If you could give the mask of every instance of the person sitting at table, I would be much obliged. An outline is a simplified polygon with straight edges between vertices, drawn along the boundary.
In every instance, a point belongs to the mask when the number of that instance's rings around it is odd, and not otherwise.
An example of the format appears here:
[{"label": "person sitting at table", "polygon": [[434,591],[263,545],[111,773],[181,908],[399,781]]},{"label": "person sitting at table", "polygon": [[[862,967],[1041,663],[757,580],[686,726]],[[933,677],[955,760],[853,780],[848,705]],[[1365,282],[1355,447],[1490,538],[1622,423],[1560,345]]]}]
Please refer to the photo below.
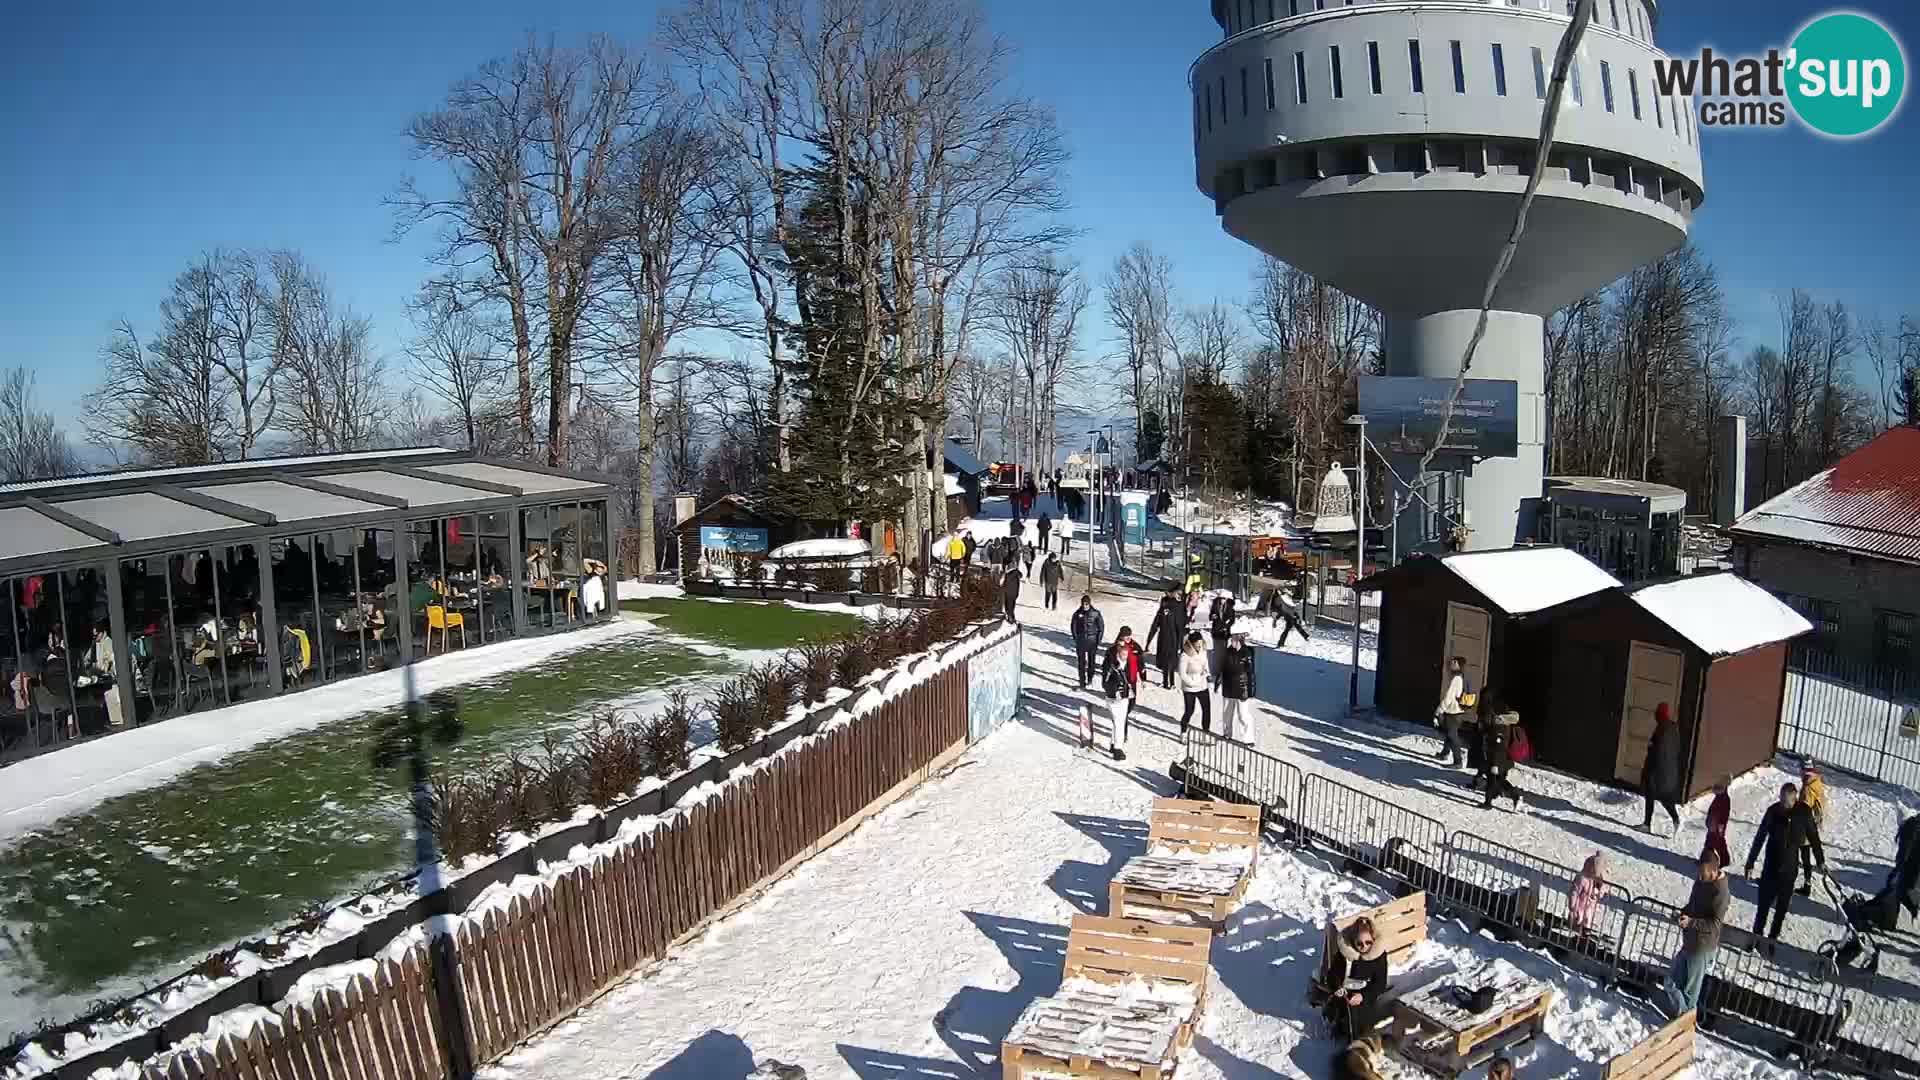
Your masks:
[{"label": "person sitting at table", "polygon": [[249,644],[258,644],[259,640],[258,624],[254,615],[250,612],[240,615],[237,624],[235,639],[238,643]]},{"label": "person sitting at table", "polygon": [[124,726],[121,702],[115,679],[116,658],[109,622],[101,621],[95,626],[93,643],[86,664],[91,673],[96,674],[101,685],[110,726],[116,728]]},{"label": "person sitting at table", "polygon": [[438,602],[440,596],[431,585],[416,575],[412,580],[408,596],[409,610],[416,615],[423,613],[428,606]]},{"label": "person sitting at table", "polygon": [[543,547],[539,545],[535,545],[530,548],[526,561],[526,580],[529,585],[544,585],[551,572],[551,561]]},{"label": "person sitting at table", "polygon": [[1372,920],[1362,916],[1334,936],[1337,949],[1330,963],[1327,984],[1331,992],[1326,1009],[1326,1016],[1344,1038],[1354,1039],[1365,1035],[1386,1018],[1387,1008],[1382,999],[1388,989],[1388,956],[1380,947]]},{"label": "person sitting at table", "polygon": [[204,613],[202,618],[193,631],[192,652],[192,663],[203,667],[208,666],[216,657],[221,636],[219,622],[212,613]]}]

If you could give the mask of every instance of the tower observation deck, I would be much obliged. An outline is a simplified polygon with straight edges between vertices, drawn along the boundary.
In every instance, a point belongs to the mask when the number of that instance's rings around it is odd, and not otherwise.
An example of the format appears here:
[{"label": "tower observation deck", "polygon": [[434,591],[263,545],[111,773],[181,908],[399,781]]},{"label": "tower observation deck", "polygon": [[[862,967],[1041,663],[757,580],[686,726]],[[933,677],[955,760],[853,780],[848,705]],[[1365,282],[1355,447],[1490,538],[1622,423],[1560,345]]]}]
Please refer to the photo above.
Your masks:
[{"label": "tower observation deck", "polygon": [[[1681,245],[1705,193],[1691,101],[1658,95],[1654,79],[1658,6],[1651,0],[1599,0],[1568,78],[1552,151],[1544,163],[1535,160],[1541,117],[1558,48],[1570,25],[1574,0],[1211,0],[1211,14],[1227,36],[1190,69],[1197,180],[1230,234],[1382,310],[1387,320],[1387,374],[1454,378],[1492,272],[1531,174],[1545,169],[1520,247],[1499,288],[1471,376],[1518,383],[1519,457],[1477,462],[1458,490],[1473,549],[1504,547],[1533,534],[1530,513],[1542,494],[1545,430],[1543,320],[1549,313]],[[1400,520],[1402,551],[1439,538],[1425,514]],[[1393,462],[1411,480],[1417,458]]]}]

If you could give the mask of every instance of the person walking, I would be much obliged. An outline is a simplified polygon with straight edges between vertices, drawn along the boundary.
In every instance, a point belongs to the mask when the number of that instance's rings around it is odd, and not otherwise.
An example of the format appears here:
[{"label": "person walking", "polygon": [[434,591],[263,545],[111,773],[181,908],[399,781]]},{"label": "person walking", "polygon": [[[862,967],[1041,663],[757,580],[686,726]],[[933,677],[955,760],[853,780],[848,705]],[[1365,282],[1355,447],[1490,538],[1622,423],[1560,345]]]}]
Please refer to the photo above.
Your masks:
[{"label": "person walking", "polygon": [[[1824,832],[1824,814],[1827,802],[1824,779],[1817,763],[1810,759],[1802,763],[1800,801],[1808,808],[1817,832]],[[1802,875],[1797,891],[1801,896],[1809,896],[1814,878],[1814,866],[1811,850],[1807,847],[1801,847],[1800,852]]]},{"label": "person walking", "polygon": [[1125,760],[1124,748],[1126,744],[1131,710],[1137,700],[1142,673],[1142,658],[1130,626],[1122,625],[1113,645],[1108,649],[1103,666],[1102,686],[1109,703],[1110,731],[1110,755],[1115,760]]},{"label": "person walking", "polygon": [[1049,539],[1052,528],[1052,520],[1048,513],[1044,512],[1040,515],[1037,525],[1038,538],[1040,550],[1044,552],[1048,549]]},{"label": "person walking", "polygon": [[1021,550],[1021,555],[1024,567],[1024,571],[1027,576],[1032,576],[1038,552],[1032,541],[1024,541]]},{"label": "person walking", "polygon": [[1220,589],[1212,598],[1208,611],[1209,626],[1214,652],[1214,665],[1217,669],[1223,660],[1235,620],[1235,601],[1231,593]]},{"label": "person walking", "polygon": [[1469,691],[1465,675],[1465,659],[1456,655],[1448,663],[1449,676],[1435,711],[1435,722],[1441,732],[1442,746],[1435,760],[1448,760],[1452,768],[1462,767],[1463,746],[1460,737],[1460,727],[1464,710],[1463,700]]},{"label": "person walking", "polygon": [[1713,854],[1723,868],[1730,866],[1732,861],[1726,838],[1726,831],[1731,817],[1730,777],[1723,777],[1715,786],[1715,794],[1706,813],[1706,836],[1702,854]]},{"label": "person walking", "polygon": [[1022,582],[1022,577],[1018,566],[1010,565],[1005,572],[1002,584],[1005,617],[1011,623],[1018,625],[1016,606]]},{"label": "person walking", "polygon": [[1090,595],[1084,595],[1070,619],[1070,633],[1076,648],[1076,670],[1080,689],[1086,690],[1095,674],[1096,659],[1104,636],[1104,616],[1094,605]]},{"label": "person walking", "polygon": [[971,562],[974,556],[977,546],[977,542],[969,530],[963,529],[960,534],[963,546],[962,563],[962,573],[964,574],[970,571]]},{"label": "person walking", "polygon": [[1223,699],[1223,735],[1227,740],[1251,743],[1252,702],[1257,699],[1256,655],[1249,643],[1246,629],[1237,625],[1229,627],[1229,643],[1222,653],[1219,669],[1219,678]]},{"label": "person walking", "polygon": [[1514,764],[1513,745],[1519,722],[1519,715],[1489,697],[1480,728],[1482,770],[1486,779],[1483,809],[1491,809],[1497,797],[1503,794],[1511,798],[1513,810],[1521,806],[1521,793],[1508,779]]},{"label": "person walking", "polygon": [[1669,703],[1661,702],[1654,709],[1655,728],[1650,737],[1641,773],[1641,784],[1645,802],[1645,812],[1641,828],[1651,834],[1653,827],[1653,816],[1656,803],[1664,807],[1671,818],[1676,832],[1680,824],[1678,809],[1682,747],[1678,726],[1672,721]]},{"label": "person walking", "polygon": [[1046,610],[1056,610],[1058,605],[1058,589],[1064,577],[1063,565],[1058,553],[1048,552],[1041,567],[1040,576],[1044,592],[1044,606]]},{"label": "person walking", "polygon": [[1697,1007],[1704,980],[1719,947],[1721,931],[1729,904],[1728,886],[1718,860],[1708,853],[1697,859],[1696,879],[1687,903],[1675,918],[1683,934],[1681,945],[1674,957],[1664,987],[1672,1016],[1677,1017]]},{"label": "person walking", "polygon": [[1752,877],[1754,863],[1764,848],[1765,858],[1761,875],[1757,880],[1756,913],[1752,929],[1753,938],[1759,939],[1770,912],[1772,917],[1767,939],[1777,942],[1784,924],[1797,875],[1800,848],[1811,845],[1822,873],[1826,870],[1824,852],[1811,811],[1801,800],[1797,785],[1788,783],[1781,786],[1779,799],[1764,814],[1749,851],[1744,870],[1746,876]]},{"label": "person walking", "polygon": [[1569,923],[1580,937],[1589,937],[1593,934],[1602,903],[1610,888],[1606,875],[1606,858],[1603,852],[1596,851],[1586,859],[1581,872],[1572,885],[1568,899]]},{"label": "person walking", "polygon": [[1162,600],[1150,625],[1145,647],[1154,652],[1154,664],[1161,671],[1164,689],[1173,689],[1181,648],[1186,631],[1185,605],[1176,591],[1169,589]]},{"label": "person walking", "polygon": [[1197,631],[1192,631],[1187,636],[1180,655],[1178,671],[1180,687],[1184,698],[1183,712],[1180,726],[1183,736],[1188,729],[1192,714],[1197,707],[1200,713],[1203,730],[1211,733],[1210,706],[1212,675],[1202,635]]}]

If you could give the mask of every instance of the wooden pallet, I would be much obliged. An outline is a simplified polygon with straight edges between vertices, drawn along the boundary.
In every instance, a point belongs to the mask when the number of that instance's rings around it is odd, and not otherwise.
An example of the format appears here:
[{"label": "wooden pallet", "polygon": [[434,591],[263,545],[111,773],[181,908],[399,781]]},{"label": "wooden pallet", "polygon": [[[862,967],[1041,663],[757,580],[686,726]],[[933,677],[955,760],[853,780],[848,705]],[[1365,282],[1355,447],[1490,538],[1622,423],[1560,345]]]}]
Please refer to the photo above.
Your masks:
[{"label": "wooden pallet", "polygon": [[1390,968],[1404,964],[1414,948],[1427,937],[1427,916],[1426,893],[1422,891],[1330,922],[1324,930],[1319,964],[1312,984],[1314,1001],[1318,1005],[1331,991],[1328,982],[1332,961],[1337,952],[1336,936],[1362,917],[1370,918],[1374,926],[1377,945],[1387,953]]},{"label": "wooden pallet", "polygon": [[[1220,930],[1232,909],[1241,901],[1250,885],[1257,859],[1260,834],[1260,807],[1216,801],[1159,798],[1154,800],[1149,821],[1148,854],[1128,861],[1110,883],[1109,914],[1118,917],[1141,917],[1198,922]],[[1237,857],[1244,855],[1245,863],[1220,861],[1220,856]]]},{"label": "wooden pallet", "polygon": [[1694,1061],[1696,1034],[1696,1013],[1691,1009],[1664,1026],[1625,1053],[1609,1061],[1603,1074],[1603,1080],[1669,1080],[1687,1069]]},{"label": "wooden pallet", "polygon": [[[1019,1080],[1035,1073],[1118,1080],[1163,1080],[1171,1075],[1180,1052],[1190,1044],[1207,996],[1212,931],[1202,928],[1177,927],[1136,920],[1077,915],[1071,924],[1061,993],[1029,1004],[1001,1046],[1004,1080]],[[1155,1000],[1141,999],[1136,980],[1153,993]]]},{"label": "wooden pallet", "polygon": [[1474,1015],[1443,997],[1445,985],[1431,986],[1395,1002],[1393,1011],[1397,1048],[1402,1056],[1428,1070],[1451,1078],[1479,1065],[1503,1050],[1541,1034],[1555,991],[1523,976],[1498,988],[1492,1007]]}]

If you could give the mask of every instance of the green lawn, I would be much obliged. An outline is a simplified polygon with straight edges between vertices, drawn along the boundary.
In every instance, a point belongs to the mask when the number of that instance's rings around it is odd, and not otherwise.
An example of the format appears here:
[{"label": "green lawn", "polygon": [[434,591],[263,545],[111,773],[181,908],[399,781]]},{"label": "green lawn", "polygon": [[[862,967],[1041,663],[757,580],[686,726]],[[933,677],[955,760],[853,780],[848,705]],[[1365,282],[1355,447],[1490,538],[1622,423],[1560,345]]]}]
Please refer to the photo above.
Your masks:
[{"label": "green lawn", "polygon": [[[101,987],[164,969],[400,872],[411,863],[411,846],[400,777],[374,771],[369,759],[376,714],[367,714],[244,751],[150,789],[114,798],[0,850],[0,916],[12,931],[0,937],[0,980],[23,985],[51,1003],[94,997]],[[498,750],[537,748],[542,734],[571,725],[595,707],[732,672],[742,665],[735,657],[704,655],[685,641],[639,636],[570,652],[543,666],[508,673],[454,690],[464,724],[462,741],[439,756],[435,768],[450,769]],[[659,626],[679,638],[730,648],[769,649],[851,625],[852,618],[773,607],[670,600],[623,606],[660,615]],[[0,1030],[25,1027],[17,1010],[27,1002],[0,1005]],[[284,699],[284,708],[298,709],[298,695]]]}]

